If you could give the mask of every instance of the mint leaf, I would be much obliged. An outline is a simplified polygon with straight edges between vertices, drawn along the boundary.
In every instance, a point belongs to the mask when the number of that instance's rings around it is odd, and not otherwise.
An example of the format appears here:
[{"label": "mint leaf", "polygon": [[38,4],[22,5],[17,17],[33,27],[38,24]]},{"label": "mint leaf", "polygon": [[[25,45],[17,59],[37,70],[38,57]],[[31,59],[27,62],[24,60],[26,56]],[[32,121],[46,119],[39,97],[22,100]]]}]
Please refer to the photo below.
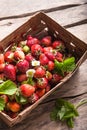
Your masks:
[{"label": "mint leaf", "polygon": [[74,126],[74,123],[72,118],[68,118],[67,123],[67,125],[71,128],[75,127]]},{"label": "mint leaf", "polygon": [[66,72],[69,72],[74,70],[76,66],[75,63],[75,59],[76,58],[72,57],[70,58],[69,58],[65,60],[64,59],[63,65],[64,63],[64,70],[66,70]]},{"label": "mint leaf", "polygon": [[57,120],[58,119],[57,115],[58,113],[58,109],[56,108],[54,108],[52,112],[50,114],[51,120]]},{"label": "mint leaf", "polygon": [[65,71],[66,72],[69,72],[74,70],[76,66],[75,63],[75,58],[73,57],[71,57],[66,59],[62,62],[58,62],[56,59],[54,62],[55,65],[54,70],[59,74],[63,76],[64,76]]},{"label": "mint leaf", "polygon": [[55,108],[51,113],[50,118],[51,116],[51,119],[55,120],[66,121],[67,125],[72,128],[74,126],[73,119],[78,116],[79,116],[78,112],[74,105],[71,103],[65,100],[61,99],[57,99],[55,104]]},{"label": "mint leaf", "polygon": [[0,111],[4,110],[5,104],[4,99],[0,98]]},{"label": "mint leaf", "polygon": [[10,80],[8,80],[6,81],[1,84],[0,85],[0,94],[12,95],[16,92],[17,88],[16,84]]}]

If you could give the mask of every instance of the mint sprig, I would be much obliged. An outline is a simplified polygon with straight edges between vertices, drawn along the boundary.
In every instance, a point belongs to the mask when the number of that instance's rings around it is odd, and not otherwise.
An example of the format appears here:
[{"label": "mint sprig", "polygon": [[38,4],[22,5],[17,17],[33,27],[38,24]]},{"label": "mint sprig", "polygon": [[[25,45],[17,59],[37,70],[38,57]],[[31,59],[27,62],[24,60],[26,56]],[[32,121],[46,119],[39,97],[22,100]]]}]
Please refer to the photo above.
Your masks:
[{"label": "mint sprig", "polygon": [[76,106],[71,103],[70,102],[63,99],[57,99],[55,103],[55,107],[50,114],[51,119],[57,121],[55,120],[59,120],[63,122],[66,121],[67,125],[71,128],[75,127],[74,126],[74,118],[79,116],[79,114],[77,110],[77,108],[86,103],[87,103],[87,99],[83,100],[80,101]]},{"label": "mint sprig", "polygon": [[61,62],[58,62],[56,59],[54,62],[55,65],[54,70],[59,74],[63,76],[64,76],[64,73],[67,73],[73,71],[76,67],[75,61],[75,57],[71,57],[69,58],[68,58]]}]

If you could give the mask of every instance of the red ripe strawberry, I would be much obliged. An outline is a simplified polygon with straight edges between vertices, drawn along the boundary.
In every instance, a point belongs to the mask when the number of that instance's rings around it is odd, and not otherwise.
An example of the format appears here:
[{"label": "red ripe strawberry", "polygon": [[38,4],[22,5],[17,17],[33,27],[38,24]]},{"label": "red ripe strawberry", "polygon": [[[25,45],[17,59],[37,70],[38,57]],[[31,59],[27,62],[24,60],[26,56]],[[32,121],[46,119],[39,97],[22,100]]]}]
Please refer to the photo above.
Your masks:
[{"label": "red ripe strawberry", "polygon": [[35,93],[33,93],[28,99],[29,103],[33,104],[34,103],[39,99],[39,96]]},{"label": "red ripe strawberry", "polygon": [[45,52],[46,57],[47,56],[49,60],[54,61],[55,57],[53,53],[51,52]]},{"label": "red ripe strawberry", "polygon": [[35,91],[35,87],[32,86],[28,84],[22,84],[20,87],[20,91],[22,95],[26,97],[30,97]]},{"label": "red ripe strawberry", "polygon": [[5,61],[10,63],[13,62],[14,54],[12,51],[7,51],[4,55],[4,57]]},{"label": "red ripe strawberry", "polygon": [[53,84],[57,84],[63,77],[57,74],[53,74],[53,76],[52,80],[51,80]]},{"label": "red ripe strawberry", "polygon": [[25,56],[24,52],[19,50],[18,50],[14,52],[14,58],[17,60],[24,60]]},{"label": "red ripe strawberry", "polygon": [[28,35],[27,38],[27,40],[30,40],[34,38],[30,35]]},{"label": "red ripe strawberry", "polygon": [[28,38],[26,45],[30,47],[35,44],[40,44],[40,42],[37,38],[29,37]]},{"label": "red ripe strawberry", "polygon": [[27,78],[26,74],[19,74],[21,75],[17,75],[17,80],[18,82],[22,82],[26,80],[27,80]]},{"label": "red ripe strawberry", "polygon": [[25,58],[28,62],[30,62],[35,59],[34,58],[30,53],[26,55]]},{"label": "red ripe strawberry", "polygon": [[53,61],[49,61],[47,67],[48,70],[50,71],[54,70],[54,62]]},{"label": "red ripe strawberry", "polygon": [[39,97],[39,98],[43,96],[45,93],[45,89],[38,89],[36,92],[36,93]]},{"label": "red ripe strawberry", "polygon": [[3,72],[5,65],[3,62],[1,65],[0,63],[0,72]]},{"label": "red ripe strawberry", "polygon": [[38,44],[35,44],[31,46],[31,51],[32,55],[38,57],[43,51],[42,47]]},{"label": "red ripe strawberry", "polygon": [[55,56],[55,59],[59,61],[60,62],[64,61],[63,60],[63,56],[62,53],[58,52],[57,53]]},{"label": "red ripe strawberry", "polygon": [[54,47],[48,46],[50,47],[44,47],[43,50],[44,54],[46,52],[52,52],[53,48]]},{"label": "red ripe strawberry", "polygon": [[17,80],[16,79],[16,71],[15,66],[11,64],[6,64],[8,65],[5,65],[4,69],[4,73],[5,77],[12,80],[13,81]]},{"label": "red ripe strawberry", "polygon": [[51,44],[51,39],[52,41],[51,36],[47,36],[45,37],[41,40],[41,44],[45,46],[50,46]]},{"label": "red ripe strawberry", "polygon": [[59,40],[55,40],[57,41],[54,41],[52,45],[54,49],[58,49],[60,51],[64,50],[64,45],[63,41]]},{"label": "red ripe strawberry", "polygon": [[0,64],[4,63],[4,54],[0,54]]},{"label": "red ripe strawberry", "polygon": [[37,67],[35,71],[34,76],[36,78],[40,78],[44,77],[46,72],[44,68],[40,66],[41,67]]},{"label": "red ripe strawberry", "polygon": [[50,91],[51,87],[48,83],[48,85],[47,85],[45,90],[46,92]]},{"label": "red ripe strawberry", "polygon": [[8,102],[7,104],[7,108],[13,112],[17,112],[20,111],[21,107],[21,105],[16,102]]},{"label": "red ripe strawberry", "polygon": [[49,60],[45,54],[43,53],[42,53],[39,58],[41,65],[47,65],[49,61]]},{"label": "red ripe strawberry", "polygon": [[52,73],[48,71],[46,71],[46,77],[49,82],[52,78]]},{"label": "red ripe strawberry", "polygon": [[38,88],[42,88],[42,89],[46,88],[47,84],[48,86],[48,82],[47,78],[43,77],[44,78],[40,78],[36,81],[38,82],[36,83]]},{"label": "red ripe strawberry", "polygon": [[19,71],[23,73],[27,73],[26,72],[29,68],[29,62],[26,60],[22,60],[24,61],[20,61],[16,64],[18,71]]}]

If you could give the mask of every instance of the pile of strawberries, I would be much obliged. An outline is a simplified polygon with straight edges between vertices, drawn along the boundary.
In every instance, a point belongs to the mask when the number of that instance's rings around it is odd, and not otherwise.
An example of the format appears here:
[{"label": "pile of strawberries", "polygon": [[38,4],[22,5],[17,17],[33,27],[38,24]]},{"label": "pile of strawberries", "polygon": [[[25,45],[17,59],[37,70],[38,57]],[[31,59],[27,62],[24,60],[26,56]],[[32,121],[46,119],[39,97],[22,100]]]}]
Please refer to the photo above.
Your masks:
[{"label": "pile of strawberries", "polygon": [[64,51],[65,47],[63,41],[59,39],[60,40],[53,40],[51,36],[46,36],[44,37],[40,40],[35,37],[33,37],[29,35],[25,41],[21,41],[16,44],[15,42],[12,46],[3,53],[5,54],[0,54],[0,81],[1,83],[9,79],[14,82],[17,86],[18,90],[17,91],[14,95],[10,96],[5,95],[1,95],[5,101],[6,105],[5,110],[5,112],[13,118],[22,110],[35,102],[40,98],[46,93],[63,78],[62,76],[55,72],[54,68],[55,66],[54,61],[55,59],[60,62],[62,62],[64,57]]}]

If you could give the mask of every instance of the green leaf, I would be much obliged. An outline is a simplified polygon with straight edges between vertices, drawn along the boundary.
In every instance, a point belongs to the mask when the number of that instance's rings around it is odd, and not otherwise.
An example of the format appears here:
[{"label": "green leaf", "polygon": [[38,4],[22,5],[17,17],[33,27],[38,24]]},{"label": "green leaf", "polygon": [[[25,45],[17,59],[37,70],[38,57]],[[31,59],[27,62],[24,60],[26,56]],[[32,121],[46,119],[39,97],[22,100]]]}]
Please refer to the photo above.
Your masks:
[{"label": "green leaf", "polygon": [[58,74],[63,75],[64,75],[63,71],[62,70],[63,66],[63,62],[59,62],[56,60],[55,59],[54,64],[55,65],[54,69]]},{"label": "green leaf", "polygon": [[71,128],[72,128],[74,127],[74,123],[72,118],[68,118],[67,122],[66,120],[68,126]]},{"label": "green leaf", "polygon": [[6,81],[1,84],[0,85],[0,94],[12,95],[16,92],[17,88],[16,84],[10,80],[8,80]]},{"label": "green leaf", "polygon": [[57,115],[58,115],[60,120],[63,120],[63,118],[66,112],[66,109],[63,105],[60,110]]},{"label": "green leaf", "polygon": [[63,63],[65,68],[64,68],[66,71],[67,72],[73,71],[75,68],[76,67],[75,63],[75,59],[76,58],[72,57],[70,58],[69,58],[65,60],[64,61]]},{"label": "green leaf", "polygon": [[18,103],[23,104],[27,104],[28,102],[27,98],[26,98],[20,94],[16,94],[15,98]]},{"label": "green leaf", "polygon": [[57,120],[57,116],[58,110],[57,108],[54,108],[52,112],[51,111],[50,116],[51,120]]},{"label": "green leaf", "polygon": [[0,98],[0,111],[4,110],[5,104],[4,99]]},{"label": "green leaf", "polygon": [[63,99],[57,99],[55,105],[55,109],[50,113],[53,115],[51,115],[54,120],[58,120],[59,119],[61,121],[66,121],[67,125],[72,128],[74,126],[73,119],[77,116],[79,116],[78,112],[74,105],[71,103]]},{"label": "green leaf", "polygon": [[54,62],[55,66],[54,70],[55,69],[57,73],[63,76],[64,76],[65,71],[66,72],[69,72],[74,70],[76,66],[75,63],[75,58],[73,57],[71,57],[66,59],[62,62],[58,62],[56,59]]}]

